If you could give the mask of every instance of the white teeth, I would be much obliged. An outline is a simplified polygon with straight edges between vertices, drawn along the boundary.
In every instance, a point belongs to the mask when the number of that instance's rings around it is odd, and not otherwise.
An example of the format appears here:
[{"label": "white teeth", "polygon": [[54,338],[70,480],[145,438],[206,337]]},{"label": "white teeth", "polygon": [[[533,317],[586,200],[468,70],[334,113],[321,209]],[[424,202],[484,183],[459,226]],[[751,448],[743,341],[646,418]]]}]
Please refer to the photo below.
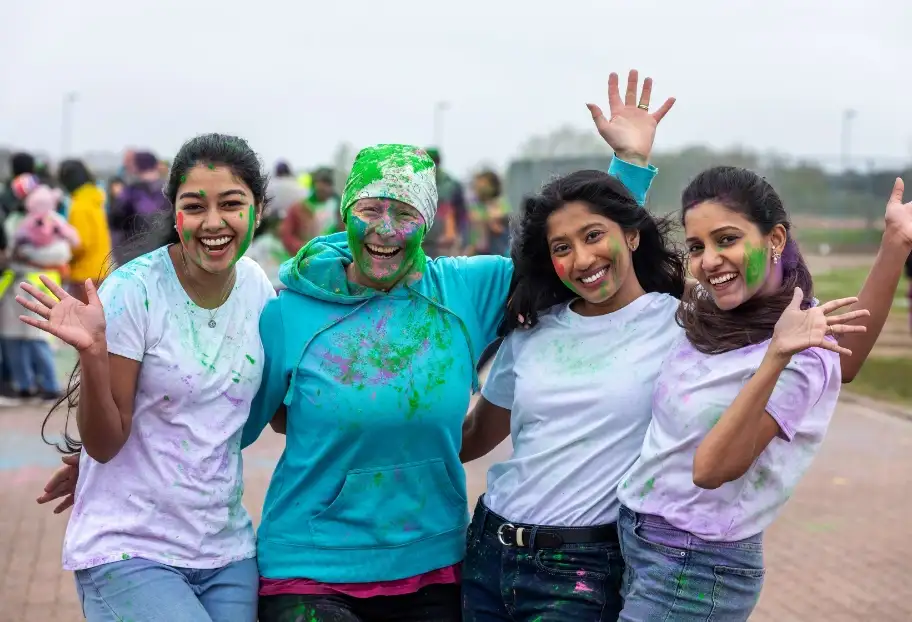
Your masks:
[{"label": "white teeth", "polygon": [[596,281],[607,273],[607,268],[604,268],[592,276],[580,279],[584,284],[590,284]]},{"label": "white teeth", "polygon": [[384,254],[393,254],[399,250],[397,247],[381,246],[367,244],[368,249],[375,253]]},{"label": "white teeth", "polygon": [[200,240],[203,244],[210,247],[219,246],[229,243],[233,239],[230,237],[221,237],[219,238],[205,238]]},{"label": "white teeth", "polygon": [[731,273],[717,277],[709,278],[710,283],[714,285],[725,283],[732,280],[737,277],[737,273]]}]

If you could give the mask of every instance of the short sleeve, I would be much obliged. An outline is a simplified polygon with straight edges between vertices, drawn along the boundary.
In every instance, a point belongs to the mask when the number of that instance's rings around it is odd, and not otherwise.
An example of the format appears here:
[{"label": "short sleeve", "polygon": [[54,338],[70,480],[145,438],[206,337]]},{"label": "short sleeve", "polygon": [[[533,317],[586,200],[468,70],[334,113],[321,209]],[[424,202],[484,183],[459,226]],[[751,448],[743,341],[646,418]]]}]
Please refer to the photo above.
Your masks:
[{"label": "short sleeve", "polygon": [[782,372],[774,390],[767,404],[766,410],[779,425],[781,437],[789,441],[793,439],[804,418],[821,399],[827,390],[838,390],[840,383],[839,355],[836,353],[818,348],[812,348],[796,354]]},{"label": "short sleeve", "polygon": [[98,293],[105,312],[107,349],[109,353],[140,362],[143,360],[146,347],[146,336],[149,325],[149,303],[145,281],[135,272],[118,269],[103,282]]},{"label": "short sleeve", "polygon": [[480,356],[482,348],[493,342],[497,337],[497,330],[504,316],[513,270],[512,261],[506,257],[490,255],[483,255],[464,259],[463,274],[470,291],[484,342],[475,355]]},{"label": "short sleeve", "polygon": [[481,391],[484,398],[494,405],[511,411],[513,407],[515,389],[514,350],[517,334],[514,330],[503,342],[498,350]]}]

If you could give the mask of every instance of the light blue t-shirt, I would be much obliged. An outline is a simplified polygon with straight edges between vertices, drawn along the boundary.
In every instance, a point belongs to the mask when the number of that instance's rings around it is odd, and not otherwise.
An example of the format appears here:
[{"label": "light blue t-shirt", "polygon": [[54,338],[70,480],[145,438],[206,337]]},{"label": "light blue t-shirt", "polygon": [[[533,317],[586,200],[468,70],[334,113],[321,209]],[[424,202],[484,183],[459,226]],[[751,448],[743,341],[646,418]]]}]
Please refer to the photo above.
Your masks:
[{"label": "light blue t-shirt", "polygon": [[619,508],[616,491],[620,480],[638,459],[651,416],[652,395],[663,358],[683,332],[674,319],[679,300],[667,294],[647,293],[614,313],[593,317],[580,316],[566,304],[551,309],[533,329],[512,331],[499,350],[481,394],[492,404],[511,410],[512,457],[489,468],[485,501],[488,508],[512,522],[554,526],[591,526],[616,522]]}]

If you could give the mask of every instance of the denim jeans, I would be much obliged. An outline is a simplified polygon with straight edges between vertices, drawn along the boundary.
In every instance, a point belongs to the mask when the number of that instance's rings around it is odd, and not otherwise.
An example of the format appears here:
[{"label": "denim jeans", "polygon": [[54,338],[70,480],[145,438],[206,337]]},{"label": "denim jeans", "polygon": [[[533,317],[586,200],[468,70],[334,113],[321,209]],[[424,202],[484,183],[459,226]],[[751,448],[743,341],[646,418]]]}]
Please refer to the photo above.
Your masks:
[{"label": "denim jeans", "polygon": [[342,595],[287,595],[265,596],[260,599],[259,622],[457,622],[461,621],[460,600],[460,587],[456,584],[429,585],[412,594],[358,598]]},{"label": "denim jeans", "polygon": [[624,622],[667,621],[682,622],[713,621],[736,622],[748,620],[760,596],[765,572],[763,567],[762,534],[736,542],[713,542],[704,540],[674,527],[659,517],[637,514],[622,506],[619,519],[620,540],[626,564],[623,591],[625,602],[620,618]]},{"label": "denim jeans", "polygon": [[565,544],[555,548],[516,547],[502,545],[493,526],[506,521],[489,510],[480,499],[469,527],[466,558],[463,568],[463,621],[468,622],[615,622],[621,607],[620,589],[624,566],[618,543]]},{"label": "denim jeans", "polygon": [[118,622],[126,620],[138,622],[256,622],[259,575],[255,558],[242,560],[217,569],[193,569],[173,567],[138,558],[131,558],[75,572],[78,595],[82,603],[84,617],[89,622]]},{"label": "denim jeans", "polygon": [[9,356],[9,364],[13,384],[18,391],[32,392],[36,389],[46,393],[59,393],[59,388],[53,354],[49,342],[42,340],[9,339],[5,345],[5,351]]}]

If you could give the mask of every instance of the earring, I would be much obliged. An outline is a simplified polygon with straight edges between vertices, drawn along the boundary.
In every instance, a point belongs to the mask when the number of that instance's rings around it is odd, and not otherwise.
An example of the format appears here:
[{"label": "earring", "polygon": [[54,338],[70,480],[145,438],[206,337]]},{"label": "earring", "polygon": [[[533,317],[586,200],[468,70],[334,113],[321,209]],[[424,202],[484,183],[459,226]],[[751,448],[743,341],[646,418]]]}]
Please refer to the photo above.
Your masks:
[{"label": "earring", "polygon": [[773,264],[778,264],[779,261],[781,257],[781,254],[777,251],[774,250],[772,254],[772,260]]}]

